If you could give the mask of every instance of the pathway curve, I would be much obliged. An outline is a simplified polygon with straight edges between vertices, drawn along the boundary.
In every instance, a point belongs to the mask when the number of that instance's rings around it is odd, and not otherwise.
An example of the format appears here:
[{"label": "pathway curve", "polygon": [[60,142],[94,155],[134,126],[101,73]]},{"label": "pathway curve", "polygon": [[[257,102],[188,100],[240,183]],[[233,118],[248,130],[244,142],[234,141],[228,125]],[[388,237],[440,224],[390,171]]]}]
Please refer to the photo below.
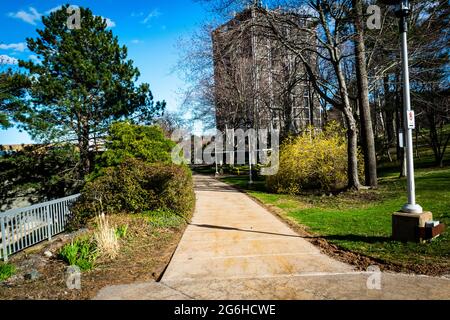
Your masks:
[{"label": "pathway curve", "polygon": [[[388,273],[380,274],[378,278],[371,273],[355,271],[353,267],[331,258],[293,231],[288,226],[243,193],[211,177],[194,175],[196,194],[196,209],[191,223],[187,228],[169,265],[160,282],[156,282],[106,287],[99,292],[96,299],[429,299],[450,298],[450,279]],[[376,288],[379,279],[381,290],[367,288],[368,278],[373,279],[371,287]]]}]

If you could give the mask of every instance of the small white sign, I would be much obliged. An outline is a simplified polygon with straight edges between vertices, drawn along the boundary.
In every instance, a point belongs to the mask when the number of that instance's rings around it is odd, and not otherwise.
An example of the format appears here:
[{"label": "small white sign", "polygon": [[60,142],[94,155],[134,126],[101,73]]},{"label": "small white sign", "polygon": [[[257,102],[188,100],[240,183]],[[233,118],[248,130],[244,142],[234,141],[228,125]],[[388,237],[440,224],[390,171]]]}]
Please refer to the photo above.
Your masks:
[{"label": "small white sign", "polygon": [[404,144],[404,133],[403,131],[405,130],[399,130],[399,137],[398,135],[399,141],[399,146],[400,148],[404,148],[405,147]]},{"label": "small white sign", "polygon": [[407,116],[408,129],[415,129],[415,115],[414,111],[408,111]]}]

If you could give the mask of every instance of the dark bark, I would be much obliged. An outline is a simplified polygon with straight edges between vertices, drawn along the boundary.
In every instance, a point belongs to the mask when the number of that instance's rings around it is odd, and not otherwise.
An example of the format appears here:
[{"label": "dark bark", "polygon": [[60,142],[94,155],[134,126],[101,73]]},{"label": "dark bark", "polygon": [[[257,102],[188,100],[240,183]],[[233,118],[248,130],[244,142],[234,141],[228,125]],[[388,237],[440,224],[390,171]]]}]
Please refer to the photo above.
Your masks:
[{"label": "dark bark", "polygon": [[394,114],[395,107],[392,105],[396,103],[394,103],[392,98],[392,94],[389,88],[389,82],[388,75],[383,76],[384,96],[384,101],[385,105],[384,108],[386,121],[385,122],[387,141],[387,149],[395,145],[395,138],[396,136],[395,131],[394,118],[395,112]]},{"label": "dark bark", "polygon": [[353,5],[355,9],[355,17],[354,23],[356,32],[355,39],[355,51],[356,69],[358,89],[358,97],[360,110],[361,134],[364,157],[365,171],[365,179],[366,185],[373,187],[377,187],[378,183],[377,174],[377,161],[376,156],[374,135],[372,123],[369,99],[368,78],[367,74],[366,55],[364,37],[363,8],[360,0],[353,0]]},{"label": "dark bark", "polygon": [[350,189],[360,189],[361,186],[359,180],[357,159],[358,159],[358,151],[357,141],[358,136],[356,122],[353,116],[351,109],[345,108],[343,112],[345,115],[347,127],[348,149],[347,147],[348,161],[348,183],[347,187]]},{"label": "dark bark", "polygon": [[90,173],[91,167],[91,163],[89,146],[90,138],[90,129],[88,123],[87,125],[87,120],[83,119],[81,126],[81,133],[78,139],[78,145],[80,153],[80,166],[79,170],[81,179]]}]

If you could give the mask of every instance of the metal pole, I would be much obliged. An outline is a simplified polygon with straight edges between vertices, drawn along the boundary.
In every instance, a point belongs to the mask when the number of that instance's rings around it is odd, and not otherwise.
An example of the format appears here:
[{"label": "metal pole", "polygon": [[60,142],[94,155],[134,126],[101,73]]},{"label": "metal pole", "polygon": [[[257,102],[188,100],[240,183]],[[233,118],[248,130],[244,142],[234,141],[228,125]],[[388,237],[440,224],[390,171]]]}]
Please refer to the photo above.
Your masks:
[{"label": "metal pole", "polygon": [[45,208],[47,223],[47,237],[50,242],[52,238],[51,227],[51,218],[49,208],[49,206],[46,206]]},{"label": "metal pole", "polygon": [[7,240],[7,237],[5,225],[6,221],[6,217],[0,217],[0,225],[2,241],[2,246],[3,254],[2,252],[4,263],[8,262]]},{"label": "metal pole", "polygon": [[403,80],[403,89],[404,111],[404,122],[406,137],[406,145],[407,177],[408,203],[403,206],[402,211],[406,213],[422,213],[423,211],[422,207],[416,203],[414,173],[413,150],[412,129],[408,124],[408,115],[411,110],[410,92],[409,73],[408,58],[407,35],[407,15],[400,16],[400,30],[401,44],[402,58]]},{"label": "metal pole", "polygon": [[252,175],[252,161],[251,140],[251,136],[249,133],[248,137],[249,151],[249,184],[253,184]]},{"label": "metal pole", "polygon": [[216,171],[215,175],[218,176],[219,176],[218,168],[217,157],[217,144],[215,139],[214,143],[215,141],[215,165]]}]

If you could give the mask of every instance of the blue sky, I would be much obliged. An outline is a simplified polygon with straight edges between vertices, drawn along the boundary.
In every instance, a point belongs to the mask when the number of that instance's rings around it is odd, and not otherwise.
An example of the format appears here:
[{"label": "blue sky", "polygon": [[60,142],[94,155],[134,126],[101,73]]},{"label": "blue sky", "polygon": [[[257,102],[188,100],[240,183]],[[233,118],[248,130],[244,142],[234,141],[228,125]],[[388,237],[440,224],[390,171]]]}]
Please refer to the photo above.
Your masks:
[{"label": "blue sky", "polygon": [[[185,85],[177,73],[173,72],[179,58],[176,46],[178,40],[182,37],[187,36],[198,27],[207,17],[207,13],[201,5],[193,0],[173,0],[169,1],[157,0],[109,0],[55,1],[51,0],[41,1],[14,1],[0,0],[0,56],[12,63],[17,59],[32,59],[32,54],[24,45],[26,37],[37,37],[36,29],[43,27],[40,17],[62,4],[69,4],[88,7],[97,15],[107,18],[115,35],[119,36],[119,41],[128,47],[129,58],[133,60],[141,73],[140,82],[146,82],[150,84],[152,92],[156,100],[166,100],[169,110],[173,111],[179,108],[181,97],[177,94]],[[0,144],[30,143],[30,137],[25,133],[21,133],[14,129],[0,130]]]}]

